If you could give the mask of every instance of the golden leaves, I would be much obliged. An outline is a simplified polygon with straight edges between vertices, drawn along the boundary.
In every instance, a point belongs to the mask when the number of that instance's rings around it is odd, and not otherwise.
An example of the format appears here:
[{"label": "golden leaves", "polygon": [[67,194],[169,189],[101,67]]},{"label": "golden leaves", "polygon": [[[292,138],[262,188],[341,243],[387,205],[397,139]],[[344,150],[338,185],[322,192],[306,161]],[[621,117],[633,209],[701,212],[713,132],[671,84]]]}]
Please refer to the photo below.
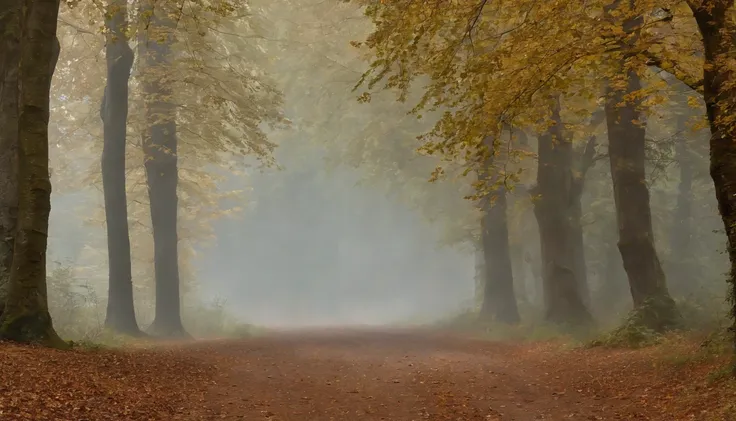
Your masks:
[{"label": "golden leaves", "polygon": [[[435,126],[422,137],[422,152],[440,155],[454,163],[481,163],[484,151],[480,140],[487,136],[498,138],[506,127],[514,126],[543,131],[548,121],[548,98],[564,95],[567,103],[565,121],[570,120],[573,136],[584,140],[594,128],[586,128],[591,111],[599,108],[603,82],[608,82],[615,87],[623,88],[619,65],[623,61],[627,69],[646,79],[645,88],[630,95],[626,100],[635,101],[648,110],[660,107],[668,102],[671,88],[650,70],[655,64],[683,80],[697,68],[700,60],[691,51],[699,45],[691,39],[698,32],[680,2],[645,0],[610,12],[605,20],[603,11],[609,2],[598,0],[586,2],[573,1],[541,2],[529,0],[481,2],[471,1],[428,3],[417,0],[399,0],[369,6],[366,12],[376,26],[364,44],[373,52],[375,60],[362,80],[370,90],[382,80],[386,88],[398,91],[402,99],[414,81],[422,80],[425,89],[413,112],[419,116],[424,109],[444,111]],[[639,31],[624,29],[623,23],[638,16]],[[511,157],[515,155],[520,145],[511,141],[506,148]]]}]

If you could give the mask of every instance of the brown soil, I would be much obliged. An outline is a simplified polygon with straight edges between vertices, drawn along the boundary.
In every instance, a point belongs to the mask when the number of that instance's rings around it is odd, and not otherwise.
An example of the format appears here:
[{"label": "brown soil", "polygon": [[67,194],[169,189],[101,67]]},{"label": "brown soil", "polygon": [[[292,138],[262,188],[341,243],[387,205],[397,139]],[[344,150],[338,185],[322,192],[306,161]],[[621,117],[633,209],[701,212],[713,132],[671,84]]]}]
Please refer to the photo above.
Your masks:
[{"label": "brown soil", "polygon": [[709,375],[723,360],[694,358],[698,351],[688,346],[651,348],[646,350],[560,349],[558,344],[501,344],[433,332],[392,330],[330,330],[273,333],[249,340],[211,341],[130,351],[59,351],[0,344],[0,420],[94,421],[99,420],[217,420],[324,421],[381,420],[394,421],[431,420],[553,420],[736,420],[721,410],[736,397],[731,381],[709,382]]}]

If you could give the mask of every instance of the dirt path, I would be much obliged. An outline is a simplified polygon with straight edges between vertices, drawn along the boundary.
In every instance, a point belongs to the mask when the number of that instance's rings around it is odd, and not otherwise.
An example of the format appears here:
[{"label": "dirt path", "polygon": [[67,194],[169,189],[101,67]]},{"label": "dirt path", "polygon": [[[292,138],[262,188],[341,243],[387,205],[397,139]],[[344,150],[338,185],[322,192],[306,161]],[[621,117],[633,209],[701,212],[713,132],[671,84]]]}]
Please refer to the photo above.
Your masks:
[{"label": "dirt path", "polygon": [[223,343],[211,348],[221,355],[220,374],[211,396],[215,405],[225,409],[222,413],[224,419],[239,420],[449,420],[589,420],[602,419],[603,406],[594,399],[570,393],[543,381],[545,375],[536,370],[522,370],[508,359],[513,357],[512,347],[435,334],[406,332],[305,332],[266,337],[244,343]]},{"label": "dirt path", "polygon": [[664,421],[697,420],[709,421],[736,420],[736,413],[726,415],[717,408],[736,400],[732,382],[713,383],[707,379],[718,363],[689,357],[687,346],[678,352],[688,358],[677,364],[665,362],[669,346],[637,351],[594,349],[562,350],[553,344],[500,344],[426,331],[326,330],[278,333],[240,341],[213,341],[129,351],[57,351],[0,344],[0,420],[52,420],[56,421],[153,420],[343,421],[364,420],[411,421],[520,420],[651,420]]}]

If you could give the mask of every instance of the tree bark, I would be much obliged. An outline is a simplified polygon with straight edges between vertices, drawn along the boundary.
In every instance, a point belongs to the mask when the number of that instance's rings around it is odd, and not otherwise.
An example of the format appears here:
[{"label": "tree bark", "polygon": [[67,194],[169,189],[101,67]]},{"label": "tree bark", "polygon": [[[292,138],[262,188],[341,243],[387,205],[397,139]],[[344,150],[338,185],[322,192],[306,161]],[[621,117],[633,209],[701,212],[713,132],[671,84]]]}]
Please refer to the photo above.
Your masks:
[{"label": "tree bark", "polygon": [[587,309],[590,305],[590,289],[587,274],[587,266],[585,254],[584,234],[582,224],[582,204],[583,178],[575,177],[573,181],[573,190],[571,193],[572,204],[570,212],[570,224],[573,260],[573,265],[579,296]]},{"label": "tree bark", "polygon": [[23,342],[31,342],[60,347],[67,346],[55,332],[48,309],[46,279],[46,257],[51,187],[49,171],[48,130],[50,107],[50,87],[60,48],[56,35],[59,0],[26,0],[23,9],[24,14],[21,24],[21,55],[19,69],[18,178],[19,182],[18,223],[6,308],[0,320],[0,335],[7,339]]},{"label": "tree bark", "polygon": [[617,90],[609,87],[605,108],[609,140],[609,154],[619,237],[618,246],[628,279],[635,310],[634,322],[656,331],[662,331],[674,326],[679,316],[674,302],[668,292],[666,281],[654,244],[649,193],[646,183],[645,162],[645,136],[644,117],[639,108],[641,104],[637,101],[629,101],[623,105],[625,94],[639,91],[641,87],[638,75],[633,70],[625,70],[626,90]]},{"label": "tree bark", "polygon": [[539,137],[537,183],[531,192],[534,197],[534,212],[539,226],[542,264],[542,274],[544,289],[545,319],[554,323],[570,325],[588,324],[592,322],[592,317],[587,308],[582,293],[580,268],[582,233],[580,225],[580,199],[573,170],[573,151],[571,139],[563,134],[559,101],[555,100],[552,117],[555,124]]},{"label": "tree bark", "polygon": [[672,272],[670,276],[673,293],[677,294],[688,295],[695,292],[698,281],[695,276],[695,270],[693,266],[693,256],[691,248],[691,241],[693,233],[692,221],[693,193],[693,183],[694,173],[692,152],[688,144],[688,140],[685,133],[686,127],[685,123],[687,116],[678,116],[678,136],[675,147],[675,159],[679,166],[680,172],[677,201],[671,228],[670,245],[671,251],[670,256]]},{"label": "tree bark", "polygon": [[526,279],[524,275],[524,262],[523,257],[524,253],[524,249],[522,245],[510,246],[510,258],[512,266],[512,274],[514,274],[514,289],[517,302],[523,306],[529,307],[530,304],[529,299],[530,294],[528,293]]},{"label": "tree bark", "polygon": [[[585,178],[589,170],[596,164],[597,136],[591,135],[586,143],[575,155],[578,162],[578,171],[573,171],[571,194],[571,210],[570,214],[574,265],[579,292],[586,308],[590,309],[591,301],[591,293],[589,283],[582,220],[583,215],[582,200],[585,184]],[[591,114],[590,129],[594,130],[605,120],[605,111],[597,110]],[[571,142],[572,137],[563,133]],[[563,123],[558,120],[559,125]]]},{"label": "tree bark", "polygon": [[[604,275],[603,284],[601,288],[601,293],[599,298],[601,302],[601,314],[608,315],[612,315],[621,308],[628,298],[626,288],[626,275],[623,266],[621,254],[615,241],[611,241],[606,248],[606,259],[604,269]],[[612,232],[618,235],[617,227],[612,227]]]},{"label": "tree bark", "polygon": [[156,303],[155,317],[150,330],[153,334],[163,336],[187,336],[181,320],[180,287],[178,256],[177,216],[178,210],[177,187],[178,182],[176,106],[171,101],[172,90],[167,75],[171,70],[175,25],[165,9],[155,8],[148,2],[145,7],[150,20],[141,32],[139,56],[144,62],[144,84],[146,129],[143,136],[143,145],[153,231]]},{"label": "tree bark", "polygon": [[[736,88],[733,83],[735,75],[732,63],[736,41],[736,26],[730,16],[733,12],[734,0],[703,0],[699,6],[692,6],[694,16],[697,22],[704,44],[705,62],[703,77],[703,95],[711,131],[710,145],[710,172],[714,183],[719,210],[721,214],[728,240],[727,249],[731,265],[728,280],[730,291],[731,315],[733,322],[733,344],[736,348],[736,123],[733,118],[736,102]],[[736,374],[736,364],[734,370]]]},{"label": "tree bark", "polygon": [[0,17],[0,43],[2,54],[0,58],[0,315],[2,315],[6,301],[14,248],[15,234],[17,224],[18,200],[18,75],[20,56],[21,16],[22,0],[0,0],[0,10],[4,10]]},{"label": "tree bark", "polygon": [[125,159],[128,106],[128,84],[134,56],[125,36],[127,28],[127,1],[114,0],[108,6],[106,25],[107,29],[106,45],[107,82],[101,106],[100,114],[103,124],[103,149],[101,161],[108,247],[109,279],[108,300],[105,326],[117,332],[138,336],[141,332],[137,324],[134,306],[129,231],[127,209]]},{"label": "tree bark", "polygon": [[[499,322],[511,324],[519,322],[520,320],[515,292],[508,234],[506,190],[502,186],[494,187],[489,194],[484,195],[480,204],[483,214],[481,221],[481,245],[483,252],[483,269],[484,289],[480,315],[481,320],[486,321],[494,320]],[[486,180],[489,186],[496,184],[497,175],[493,173],[493,147],[491,139],[486,139],[489,156],[480,175],[481,179]]]}]

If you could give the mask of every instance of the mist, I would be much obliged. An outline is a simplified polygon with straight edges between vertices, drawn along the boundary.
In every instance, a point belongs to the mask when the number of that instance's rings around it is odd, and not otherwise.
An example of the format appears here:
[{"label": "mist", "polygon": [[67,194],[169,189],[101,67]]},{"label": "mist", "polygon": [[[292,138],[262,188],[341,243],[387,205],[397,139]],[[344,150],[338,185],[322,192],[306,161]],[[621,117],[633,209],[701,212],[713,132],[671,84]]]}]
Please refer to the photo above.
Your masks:
[{"label": "mist", "polygon": [[232,311],[241,319],[261,326],[368,325],[427,322],[450,316],[472,301],[475,283],[472,255],[447,247],[439,247],[440,235],[421,215],[374,188],[358,185],[360,175],[348,168],[327,172],[319,170],[318,161],[302,171],[285,168],[281,174],[265,173],[252,176],[252,203],[245,215],[235,220],[224,220],[215,225],[217,245],[202,251],[197,260],[198,278],[207,280],[201,291],[206,297],[223,297]]},{"label": "mist", "polygon": [[0,413],[14,419],[238,420],[247,419],[486,420],[571,419],[736,419],[734,346],[736,331],[736,42],[733,1],[643,2],[596,1],[250,0],[4,0],[0,20],[0,360],[4,380]]},{"label": "mist", "polygon": [[[601,106],[574,92],[551,113],[570,141],[568,164],[543,162],[544,140],[557,135],[549,128],[528,124],[499,130],[492,163],[479,144],[462,153],[437,140],[442,137],[464,146],[476,132],[496,130],[478,117],[444,133],[427,134],[454,110],[452,104],[414,109],[436,80],[420,72],[402,89],[366,88],[360,78],[373,71],[370,50],[362,43],[376,28],[360,4],[308,2],[297,12],[289,2],[251,2],[247,7],[252,16],[227,22],[233,29],[204,35],[182,32],[180,38],[200,49],[170,66],[181,75],[174,96],[178,104],[178,263],[183,323],[202,333],[214,329],[206,322],[276,327],[445,323],[458,318],[538,324],[553,321],[614,326],[635,307],[619,248],[619,219],[609,156],[610,135]],[[102,318],[109,282],[102,178],[99,163],[103,130],[98,114],[107,78],[98,63],[104,52],[104,40],[74,24],[72,9],[61,26],[62,53],[54,81],[50,135],[53,190],[48,260],[51,288],[61,287],[67,301],[52,302],[52,312],[68,307],[71,299],[80,312]],[[727,287],[718,281],[729,265],[713,185],[709,177],[706,145],[709,133],[695,121],[703,115],[703,103],[686,99],[686,85],[667,78],[669,99],[651,104],[647,118],[644,171],[651,217],[651,246],[661,264],[669,295],[691,307],[722,309]],[[135,313],[144,326],[154,318],[156,283],[153,232],[142,115],[147,93],[141,89],[145,63],[136,60],[130,73],[130,111],[124,160]],[[543,173],[549,167],[573,174],[578,191],[567,199],[580,209],[545,211],[537,188],[557,176]],[[565,279],[553,277],[549,264],[565,267],[572,258],[578,291],[554,304],[549,293]],[[576,245],[567,244],[569,234],[551,234],[543,226],[558,228],[565,220],[574,220]],[[551,185],[541,198],[567,197],[564,184]],[[576,256],[550,257],[549,251],[559,249]],[[506,204],[490,205],[501,194]],[[657,83],[650,78],[644,82],[649,90]],[[536,103],[518,112],[536,111]],[[504,187],[491,187],[502,178]]]}]

